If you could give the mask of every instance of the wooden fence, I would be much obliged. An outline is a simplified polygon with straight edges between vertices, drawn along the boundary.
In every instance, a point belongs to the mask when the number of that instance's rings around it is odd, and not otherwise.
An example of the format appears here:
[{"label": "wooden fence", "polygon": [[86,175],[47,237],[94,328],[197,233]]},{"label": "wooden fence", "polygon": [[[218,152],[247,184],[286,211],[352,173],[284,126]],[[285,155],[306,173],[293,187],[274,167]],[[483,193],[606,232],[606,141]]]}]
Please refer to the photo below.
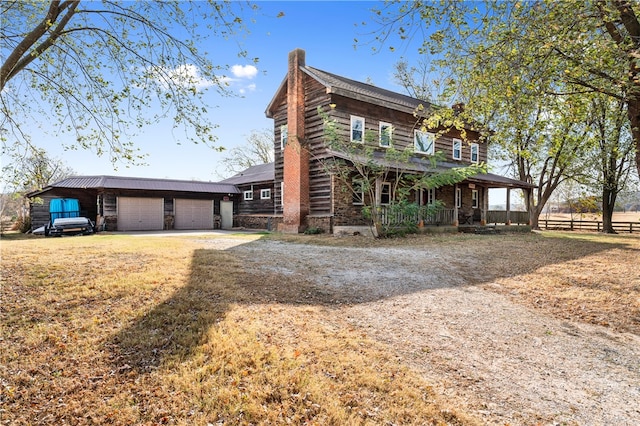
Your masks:
[{"label": "wooden fence", "polygon": [[[603,221],[571,220],[544,219],[540,218],[538,224],[541,229],[552,230],[579,230],[600,232],[603,228]],[[631,233],[636,232],[640,232],[640,222],[612,222],[613,229],[617,232],[627,232]]]}]

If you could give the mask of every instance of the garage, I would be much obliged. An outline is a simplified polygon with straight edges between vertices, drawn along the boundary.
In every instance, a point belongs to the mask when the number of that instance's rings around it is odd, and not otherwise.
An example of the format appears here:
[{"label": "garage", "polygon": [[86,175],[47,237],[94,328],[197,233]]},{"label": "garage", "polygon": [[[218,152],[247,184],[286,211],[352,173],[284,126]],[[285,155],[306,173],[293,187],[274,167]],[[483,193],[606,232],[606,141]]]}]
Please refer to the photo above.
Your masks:
[{"label": "garage", "polygon": [[30,198],[40,197],[44,202],[30,203],[33,230],[50,222],[49,201],[54,198],[71,198],[78,199],[82,208],[82,214],[95,222],[100,231],[139,231],[171,229],[192,230],[210,230],[218,227],[232,228],[235,208],[240,191],[233,183],[225,183],[132,177],[104,176],[72,176],[29,194]]},{"label": "garage", "polygon": [[157,230],[163,230],[164,224],[164,202],[163,198],[120,197],[119,197],[118,196],[117,207],[117,229],[120,231],[134,231]]},{"label": "garage", "polygon": [[177,199],[175,199],[175,219],[174,228],[184,230],[201,230],[214,228],[214,205],[213,200]]}]

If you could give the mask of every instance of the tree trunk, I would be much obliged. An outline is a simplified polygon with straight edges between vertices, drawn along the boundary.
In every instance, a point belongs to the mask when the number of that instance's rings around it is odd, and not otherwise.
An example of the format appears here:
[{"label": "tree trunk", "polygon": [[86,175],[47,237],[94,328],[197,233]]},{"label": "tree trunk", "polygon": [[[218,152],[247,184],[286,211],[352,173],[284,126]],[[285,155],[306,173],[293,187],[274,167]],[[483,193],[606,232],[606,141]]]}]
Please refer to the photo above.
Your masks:
[{"label": "tree trunk", "polygon": [[615,205],[616,195],[615,191],[610,190],[605,187],[603,190],[603,198],[602,202],[603,214],[603,232],[615,234],[616,232],[613,227],[612,221],[612,217]]},{"label": "tree trunk", "polygon": [[535,206],[532,205],[529,210],[530,214],[530,218],[531,226],[532,230],[539,230],[539,218],[543,208],[545,204],[541,203]]},{"label": "tree trunk", "polygon": [[635,147],[635,157],[637,169],[640,175],[640,99],[633,98],[628,101],[628,109],[627,111],[630,122],[632,135],[634,141]]}]

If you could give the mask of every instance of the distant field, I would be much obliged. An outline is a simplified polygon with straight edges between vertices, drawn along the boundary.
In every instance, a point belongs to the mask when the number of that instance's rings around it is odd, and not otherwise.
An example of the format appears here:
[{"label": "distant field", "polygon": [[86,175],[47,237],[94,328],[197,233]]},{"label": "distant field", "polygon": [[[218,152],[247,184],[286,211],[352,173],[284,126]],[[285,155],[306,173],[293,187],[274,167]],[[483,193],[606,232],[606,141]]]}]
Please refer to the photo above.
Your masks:
[{"label": "distant field", "polygon": [[[542,214],[540,217],[541,220],[547,219],[560,220],[602,220],[602,215],[600,214],[587,213],[583,214],[577,213],[572,214],[566,213],[554,213],[550,214]],[[613,217],[613,221],[622,222],[636,222],[640,221],[640,212],[614,212]]]}]

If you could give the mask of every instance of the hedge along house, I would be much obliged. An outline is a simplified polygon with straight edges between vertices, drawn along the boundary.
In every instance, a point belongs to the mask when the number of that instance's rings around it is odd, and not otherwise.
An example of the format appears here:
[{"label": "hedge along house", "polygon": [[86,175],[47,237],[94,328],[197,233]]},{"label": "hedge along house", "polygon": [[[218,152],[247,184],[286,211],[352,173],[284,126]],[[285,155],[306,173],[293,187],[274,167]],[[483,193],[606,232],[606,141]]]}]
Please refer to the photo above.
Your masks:
[{"label": "hedge along house", "polygon": [[[477,132],[467,128],[465,142],[458,130],[434,133],[421,131],[419,121],[415,114],[421,105],[426,112],[430,106],[423,101],[323,71],[306,65],[304,50],[297,49],[289,53],[287,75],[266,110],[266,115],[274,120],[275,161],[274,166],[274,213],[283,217],[278,229],[285,232],[300,232],[309,227],[318,227],[334,233],[344,227],[361,226],[366,224],[362,214],[362,203],[342,188],[340,182],[326,167],[327,159],[340,158],[352,163],[372,160],[333,150],[327,144],[324,129],[324,120],[318,110],[323,110],[336,125],[337,133],[355,145],[367,143],[363,135],[373,133],[379,136],[372,161],[385,162],[384,153],[391,145],[397,149],[413,148],[412,158],[403,167],[410,173],[433,173],[430,158],[436,151],[442,151],[446,158],[437,165],[443,169],[487,161],[487,144],[481,141]],[[477,221],[482,224],[488,223],[488,188],[507,188],[507,199],[511,189],[531,190],[535,185],[489,173],[476,175],[457,184],[438,188],[412,195],[414,202],[425,204],[437,199],[443,201],[446,209],[437,224],[457,226],[461,222]],[[392,182],[376,182],[376,193],[378,204],[390,204],[396,195],[391,193]],[[508,202],[505,222],[509,224],[510,208]]]},{"label": "hedge along house", "polygon": [[31,206],[32,229],[45,225],[50,219],[50,201],[55,198],[74,198],[79,200],[82,215],[94,220],[99,230],[118,231],[135,231],[180,229],[184,230],[229,229],[233,227],[234,202],[237,202],[239,192],[234,184],[191,181],[105,176],[74,176],[48,186],[41,190],[27,194],[32,199]]}]

